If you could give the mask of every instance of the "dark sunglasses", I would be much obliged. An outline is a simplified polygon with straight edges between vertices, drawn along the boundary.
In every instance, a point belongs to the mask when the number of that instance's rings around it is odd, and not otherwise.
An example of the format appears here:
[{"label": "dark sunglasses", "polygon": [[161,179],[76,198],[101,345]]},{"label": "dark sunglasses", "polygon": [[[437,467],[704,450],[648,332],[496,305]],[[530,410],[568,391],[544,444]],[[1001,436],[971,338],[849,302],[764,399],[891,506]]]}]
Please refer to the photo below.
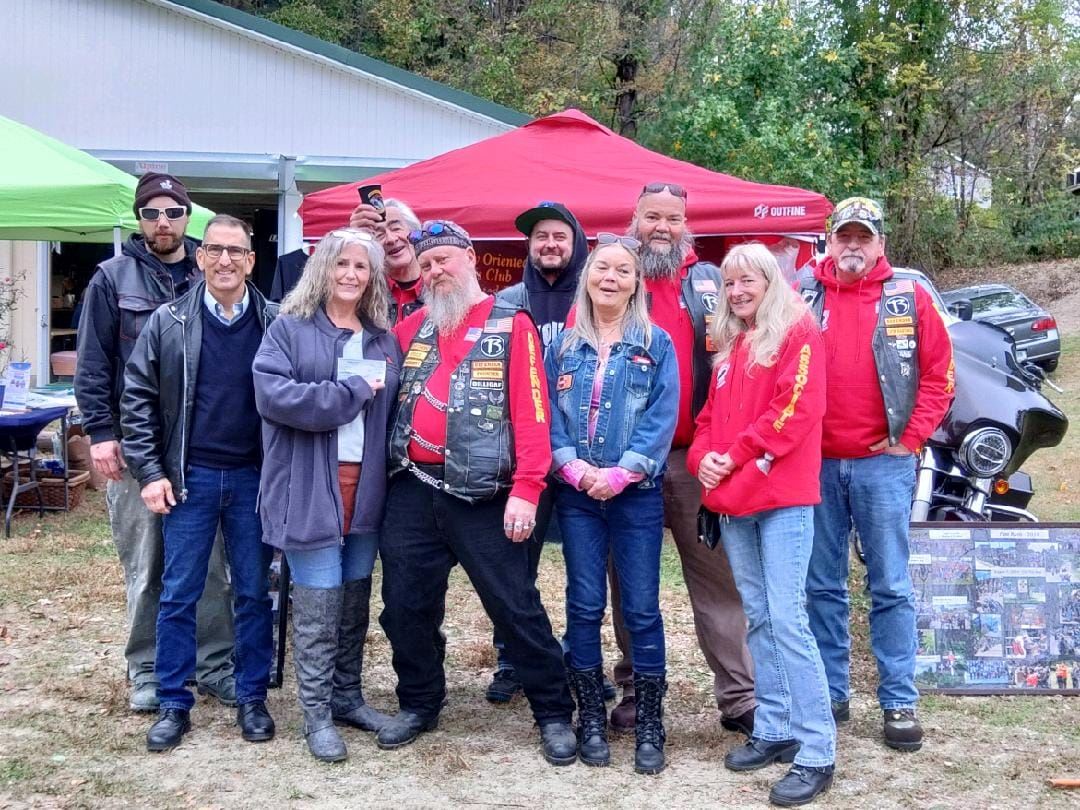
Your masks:
[{"label": "dark sunglasses", "polygon": [[445,233],[454,235],[466,240],[471,240],[468,234],[451,222],[438,220],[425,222],[419,230],[414,230],[409,233],[408,239],[411,244],[415,245],[423,239],[433,236],[439,236]]},{"label": "dark sunglasses", "polygon": [[601,246],[615,244],[619,244],[631,252],[635,252],[640,249],[641,245],[640,241],[632,237],[626,236],[622,236],[609,232],[598,232],[596,237],[597,245]]},{"label": "dark sunglasses", "polygon": [[178,220],[187,214],[186,207],[182,206],[175,206],[173,207],[160,208],[154,207],[143,207],[138,209],[139,218],[145,221],[157,221],[163,212],[168,220]]},{"label": "dark sunglasses", "polygon": [[661,193],[666,190],[674,196],[687,200],[688,196],[686,189],[680,185],[672,183],[655,182],[644,185],[639,198],[648,194],[654,194]]},{"label": "dark sunglasses", "polygon": [[213,243],[201,244],[201,248],[208,257],[212,259],[220,259],[225,252],[232,261],[239,261],[246,257],[252,250],[241,246],[231,245],[227,246]]}]

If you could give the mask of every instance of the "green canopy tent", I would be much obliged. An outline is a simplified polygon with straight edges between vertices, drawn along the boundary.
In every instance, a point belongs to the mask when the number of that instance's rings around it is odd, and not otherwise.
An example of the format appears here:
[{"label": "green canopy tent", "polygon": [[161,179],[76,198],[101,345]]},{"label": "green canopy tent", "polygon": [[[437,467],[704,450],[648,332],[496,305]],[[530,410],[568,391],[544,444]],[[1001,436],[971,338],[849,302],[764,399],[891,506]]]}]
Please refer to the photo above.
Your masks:
[{"label": "green canopy tent", "polygon": [[[137,229],[138,225],[132,209],[137,182],[136,178],[94,157],[13,120],[0,116],[0,240],[24,240],[103,243],[113,242],[118,249],[122,236]],[[213,212],[195,204],[188,229],[189,234],[200,238]]]}]

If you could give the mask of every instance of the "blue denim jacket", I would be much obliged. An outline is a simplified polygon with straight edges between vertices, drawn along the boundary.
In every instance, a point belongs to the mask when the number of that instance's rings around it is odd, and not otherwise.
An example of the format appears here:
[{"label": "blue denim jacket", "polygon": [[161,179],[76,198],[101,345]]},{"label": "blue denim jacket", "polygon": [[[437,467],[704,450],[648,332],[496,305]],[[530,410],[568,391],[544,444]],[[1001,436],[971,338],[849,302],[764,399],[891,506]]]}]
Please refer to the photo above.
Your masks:
[{"label": "blue denim jacket", "polygon": [[577,457],[596,467],[621,467],[644,474],[646,482],[651,483],[664,469],[677,422],[679,399],[679,383],[677,361],[670,337],[664,330],[653,325],[651,347],[644,349],[642,329],[633,326],[611,349],[601,390],[600,405],[594,439],[589,443],[588,432],[589,410],[598,357],[593,347],[580,342],[560,356],[561,348],[570,337],[569,328],[557,336],[546,353],[545,366],[552,408],[551,437],[554,471]]}]

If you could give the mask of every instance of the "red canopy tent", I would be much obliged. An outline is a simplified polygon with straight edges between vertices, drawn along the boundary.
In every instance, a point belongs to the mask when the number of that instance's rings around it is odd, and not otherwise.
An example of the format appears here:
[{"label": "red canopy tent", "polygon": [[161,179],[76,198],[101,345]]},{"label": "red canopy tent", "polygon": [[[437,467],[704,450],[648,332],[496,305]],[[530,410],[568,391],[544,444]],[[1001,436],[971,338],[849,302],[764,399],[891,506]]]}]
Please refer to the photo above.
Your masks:
[{"label": "red canopy tent", "polygon": [[[620,136],[577,110],[564,110],[508,132],[400,169],[307,195],[301,207],[305,236],[317,238],[346,221],[358,201],[358,186],[381,182],[384,196],[405,200],[422,219],[448,218],[466,227],[476,241],[480,267],[487,286],[500,286],[519,277],[525,244],[513,221],[518,214],[544,200],[561,201],[573,211],[590,237],[599,231],[624,232],[643,184],[652,181],[676,182],[688,190],[688,223],[698,238],[699,255],[718,260],[729,243],[752,236],[813,238],[822,233],[832,206],[824,196],[797,188],[753,183],[661,155]],[[809,256],[810,246],[803,246],[799,262]]]}]

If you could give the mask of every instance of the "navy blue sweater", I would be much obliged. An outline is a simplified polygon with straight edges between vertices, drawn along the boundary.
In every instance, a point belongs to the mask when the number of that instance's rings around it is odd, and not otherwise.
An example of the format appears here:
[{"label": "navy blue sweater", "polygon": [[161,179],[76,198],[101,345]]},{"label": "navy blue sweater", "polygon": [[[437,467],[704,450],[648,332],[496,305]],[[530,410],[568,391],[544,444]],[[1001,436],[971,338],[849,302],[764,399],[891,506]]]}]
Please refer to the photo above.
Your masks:
[{"label": "navy blue sweater", "polygon": [[254,307],[249,305],[241,316],[229,325],[223,323],[203,306],[201,312],[203,326],[201,352],[197,379],[189,443],[188,462],[194,465],[220,469],[229,469],[259,463],[261,444],[261,421],[256,409],[252,370],[253,360],[262,340],[262,332],[254,314]]}]

